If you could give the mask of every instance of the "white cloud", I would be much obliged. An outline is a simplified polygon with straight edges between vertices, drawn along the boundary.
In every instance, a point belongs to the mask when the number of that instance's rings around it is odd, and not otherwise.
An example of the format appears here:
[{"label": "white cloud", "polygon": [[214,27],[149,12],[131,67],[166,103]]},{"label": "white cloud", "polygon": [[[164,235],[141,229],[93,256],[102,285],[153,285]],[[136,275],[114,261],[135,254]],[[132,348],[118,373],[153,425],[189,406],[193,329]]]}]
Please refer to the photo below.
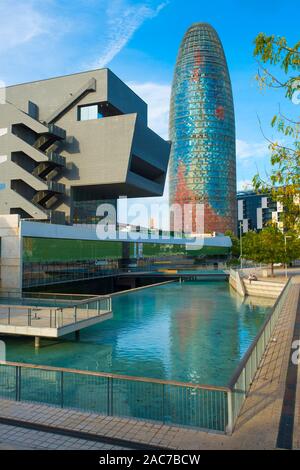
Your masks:
[{"label": "white cloud", "polygon": [[269,153],[268,144],[269,143],[265,141],[259,142],[248,142],[244,140],[237,139],[236,141],[236,145],[237,159],[242,160],[246,160],[252,158],[262,158],[268,155]]},{"label": "white cloud", "polygon": [[156,8],[151,8],[147,3],[133,4],[128,3],[126,0],[109,0],[106,12],[106,22],[104,19],[104,30],[106,30],[105,39],[104,41],[105,45],[101,54],[96,60],[92,66],[92,68],[99,68],[104,67],[124,48],[135,32],[147,19],[151,19],[158,15],[161,10],[169,3],[167,2],[160,3]]},{"label": "white cloud", "polygon": [[[162,137],[166,139],[168,138],[168,125],[171,87],[170,85],[151,82],[139,83],[132,82],[128,84],[148,105],[148,123],[150,128],[152,129]],[[128,201],[128,206],[134,203],[140,203],[145,205],[150,208],[151,204],[168,204],[169,200],[169,181],[167,175],[164,193],[163,197],[142,198],[132,199]],[[160,228],[167,230],[169,229],[169,219],[167,218],[160,222]],[[149,224],[149,220],[145,217],[141,225],[148,226]],[[120,221],[124,222],[126,221],[121,218]],[[121,214],[121,209],[119,214]]]},{"label": "white cloud", "polygon": [[168,139],[168,130],[169,110],[170,102],[171,86],[169,85],[150,82],[144,83],[129,83],[129,85],[148,105],[148,115],[149,127],[159,134],[162,138]]},{"label": "white cloud", "polygon": [[29,42],[33,39],[43,34],[48,34],[55,23],[47,16],[42,14],[34,1],[25,2],[17,0],[13,2],[10,0],[3,0],[0,4],[0,53],[2,53],[13,48]]},{"label": "white cloud", "polygon": [[251,180],[239,180],[237,183],[237,190],[240,191],[251,190],[253,189],[253,185]]}]

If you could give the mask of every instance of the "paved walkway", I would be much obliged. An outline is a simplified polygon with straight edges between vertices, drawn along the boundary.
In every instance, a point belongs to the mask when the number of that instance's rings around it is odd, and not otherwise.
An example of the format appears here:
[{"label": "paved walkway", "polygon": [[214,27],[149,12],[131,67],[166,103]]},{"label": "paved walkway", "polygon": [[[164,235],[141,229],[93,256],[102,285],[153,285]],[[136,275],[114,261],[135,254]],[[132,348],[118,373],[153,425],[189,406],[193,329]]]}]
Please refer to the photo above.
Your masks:
[{"label": "paved walkway", "polygon": [[[257,266],[252,268],[248,267],[242,268],[247,275],[251,272],[256,273],[259,280],[263,281],[279,283],[286,283],[287,278],[295,276],[300,276],[300,267],[288,267],[287,274],[284,267],[274,267],[273,275],[271,275],[271,270],[269,266],[263,266],[261,267]],[[268,275],[267,277],[262,276],[262,271],[267,271]]]},{"label": "paved walkway", "polygon": [[[299,297],[300,284],[294,284],[291,288],[276,326],[273,335],[245,403],[232,436],[219,435],[187,428],[183,428],[127,419],[107,417],[41,405],[1,400],[0,405],[0,416],[19,421],[28,421],[37,425],[43,425],[55,429],[59,428],[77,433],[77,437],[88,439],[88,435],[109,438],[111,443],[126,448],[130,441],[137,443],[144,448],[148,446],[156,447],[188,450],[215,449],[275,449],[276,445],[286,385],[287,371],[289,362],[297,308]],[[298,385],[295,409],[296,414],[293,433],[294,443],[294,448],[300,448],[299,435],[300,411],[300,394]]]},{"label": "paved walkway", "polygon": [[99,442],[74,438],[69,436],[44,432],[10,425],[0,424],[0,450],[123,450],[124,448]]}]

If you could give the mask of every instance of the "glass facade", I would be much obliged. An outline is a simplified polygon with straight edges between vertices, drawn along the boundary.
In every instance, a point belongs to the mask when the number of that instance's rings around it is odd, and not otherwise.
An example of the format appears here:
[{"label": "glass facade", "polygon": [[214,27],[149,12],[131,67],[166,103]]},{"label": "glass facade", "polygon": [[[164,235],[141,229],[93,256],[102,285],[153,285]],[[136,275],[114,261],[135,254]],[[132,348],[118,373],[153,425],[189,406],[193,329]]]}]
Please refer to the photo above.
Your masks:
[{"label": "glass facade", "polygon": [[[172,267],[171,260],[175,262],[190,258],[200,258],[204,260],[205,256],[221,258],[228,257],[230,248],[222,246],[204,246],[198,250],[188,250],[185,244],[145,243],[95,240],[51,239],[47,238],[23,237],[23,289],[37,286],[76,280],[98,278],[109,275],[117,275],[124,271],[155,271],[160,267],[158,262],[163,261],[162,268]],[[127,268],[123,266],[124,251],[124,245],[127,245],[128,258],[132,258],[134,266]],[[134,259],[138,252],[138,260]],[[165,264],[166,260],[171,262]]]},{"label": "glass facade", "polygon": [[[229,229],[236,232],[236,165],[234,109],[230,78],[222,45],[216,32],[209,24],[197,23],[190,27],[184,37],[180,47],[175,69],[172,88],[170,118],[170,138],[172,145],[169,174],[170,184],[170,204],[176,203],[182,205],[188,203],[193,204],[204,203],[204,233],[217,232],[224,232]],[[193,219],[191,231],[196,232],[196,223]]]},{"label": "glass facade", "polygon": [[[73,224],[98,224],[103,218],[103,216],[97,216],[97,209],[103,204],[109,204],[115,208],[115,213],[117,214],[117,199],[111,200],[96,199],[88,200],[76,200],[74,199],[72,207],[72,220]],[[113,215],[112,214],[111,224],[117,223]],[[106,213],[106,222],[109,222],[110,218],[108,217],[108,213]]]}]

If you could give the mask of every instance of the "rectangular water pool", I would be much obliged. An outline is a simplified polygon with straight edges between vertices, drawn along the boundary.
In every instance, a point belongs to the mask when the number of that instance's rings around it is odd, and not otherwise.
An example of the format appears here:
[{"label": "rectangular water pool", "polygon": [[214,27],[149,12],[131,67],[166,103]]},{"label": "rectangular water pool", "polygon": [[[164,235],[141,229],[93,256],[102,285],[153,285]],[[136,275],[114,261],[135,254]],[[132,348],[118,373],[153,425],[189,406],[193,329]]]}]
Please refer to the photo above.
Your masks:
[{"label": "rectangular water pool", "polygon": [[[7,360],[11,361],[117,374],[122,375],[218,386],[226,386],[232,374],[256,335],[271,307],[270,303],[261,299],[242,300],[226,282],[205,282],[201,281],[165,284],[113,297],[113,318],[101,324],[82,331],[80,343],[72,337],[57,341],[45,340],[39,350],[34,350],[31,338],[6,338]],[[24,369],[22,373],[22,400],[39,401],[61,406],[61,387],[63,386],[63,402],[64,406],[108,414],[150,419],[179,424],[185,424],[223,431],[227,417],[226,393],[202,390],[195,387],[178,387],[149,382],[127,381],[120,378],[111,380],[106,377],[84,376],[69,373]],[[15,371],[8,365],[4,375],[2,366],[0,393],[8,398],[14,398]]]}]

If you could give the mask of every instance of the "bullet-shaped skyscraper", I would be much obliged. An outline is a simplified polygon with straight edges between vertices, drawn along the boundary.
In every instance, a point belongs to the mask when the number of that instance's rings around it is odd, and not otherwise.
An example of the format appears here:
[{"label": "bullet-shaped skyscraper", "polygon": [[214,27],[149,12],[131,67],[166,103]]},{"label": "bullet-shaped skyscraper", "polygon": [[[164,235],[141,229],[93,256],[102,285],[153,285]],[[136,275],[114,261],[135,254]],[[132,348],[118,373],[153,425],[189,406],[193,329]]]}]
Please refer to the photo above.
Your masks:
[{"label": "bullet-shaped skyscraper", "polygon": [[[204,203],[204,233],[217,232],[224,232],[229,229],[235,232],[236,228],[236,161],[234,109],[231,84],[226,60],[223,48],[217,33],[212,26],[206,23],[195,23],[187,31],[180,46],[175,69],[172,88],[170,116],[170,138],[172,145],[169,173],[170,187],[170,204],[176,203],[182,205],[188,203],[195,205],[200,203]],[[191,231],[197,231],[196,225],[193,220]]]}]

